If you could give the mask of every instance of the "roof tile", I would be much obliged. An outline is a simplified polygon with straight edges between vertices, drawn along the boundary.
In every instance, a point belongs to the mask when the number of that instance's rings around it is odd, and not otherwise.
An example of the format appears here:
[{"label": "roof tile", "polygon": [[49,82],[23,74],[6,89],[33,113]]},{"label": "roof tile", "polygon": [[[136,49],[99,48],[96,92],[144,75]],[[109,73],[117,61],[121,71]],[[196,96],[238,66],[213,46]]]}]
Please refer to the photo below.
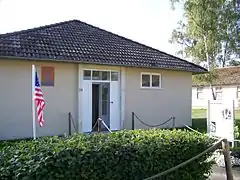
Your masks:
[{"label": "roof tile", "polygon": [[[216,69],[217,77],[217,78],[213,84],[214,85],[240,85],[240,66],[236,66],[232,67],[228,67],[220,68]],[[209,85],[205,82],[193,82],[192,85],[195,86],[204,86]]]},{"label": "roof tile", "polygon": [[140,67],[158,68],[178,70],[199,73],[208,71],[202,67],[163,52],[123,37],[77,20],[72,20],[63,22],[26,30],[10,33],[0,35],[0,57],[21,58],[25,59],[48,60],[57,60],[84,63],[106,64],[111,65],[116,65]]}]

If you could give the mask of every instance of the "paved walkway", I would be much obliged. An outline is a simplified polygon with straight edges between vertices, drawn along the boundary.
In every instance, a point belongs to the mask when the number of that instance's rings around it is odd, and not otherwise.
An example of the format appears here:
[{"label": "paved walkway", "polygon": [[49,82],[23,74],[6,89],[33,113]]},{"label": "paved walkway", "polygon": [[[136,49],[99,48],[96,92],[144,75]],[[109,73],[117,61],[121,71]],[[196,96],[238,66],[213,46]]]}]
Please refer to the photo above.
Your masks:
[{"label": "paved walkway", "polygon": [[[213,173],[212,173],[210,178],[208,179],[213,180],[226,180],[226,176],[225,169],[221,167],[219,167],[216,165],[214,165],[213,168]],[[240,180],[240,167],[234,167],[233,170],[234,177],[232,178],[235,180]]]}]

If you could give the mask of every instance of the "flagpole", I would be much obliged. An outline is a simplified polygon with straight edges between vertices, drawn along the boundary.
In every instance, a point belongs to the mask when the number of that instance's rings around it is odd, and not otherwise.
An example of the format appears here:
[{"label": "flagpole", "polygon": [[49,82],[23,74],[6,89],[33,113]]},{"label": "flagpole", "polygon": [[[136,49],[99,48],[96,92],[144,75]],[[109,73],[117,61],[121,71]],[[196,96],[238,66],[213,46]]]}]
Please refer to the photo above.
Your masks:
[{"label": "flagpole", "polygon": [[36,123],[35,108],[35,102],[34,98],[35,90],[35,71],[36,73],[35,67],[36,66],[32,65],[32,118],[33,124],[32,122],[33,128],[33,138],[35,141],[36,137]]}]

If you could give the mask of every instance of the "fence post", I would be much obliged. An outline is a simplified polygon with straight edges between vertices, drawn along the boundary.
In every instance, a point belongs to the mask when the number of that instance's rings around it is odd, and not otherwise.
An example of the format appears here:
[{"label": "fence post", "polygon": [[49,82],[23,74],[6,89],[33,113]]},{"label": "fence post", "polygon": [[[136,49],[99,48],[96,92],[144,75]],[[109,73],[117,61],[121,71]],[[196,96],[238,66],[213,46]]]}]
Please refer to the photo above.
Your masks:
[{"label": "fence post", "polygon": [[173,115],[172,119],[173,117],[173,128],[175,128],[175,117]]},{"label": "fence post", "polygon": [[100,121],[98,117],[97,122],[97,126],[98,128],[97,132],[99,133],[100,131],[100,127],[101,129],[100,124],[101,126]]},{"label": "fence post", "polygon": [[229,143],[227,139],[224,139],[222,142],[222,146],[224,157],[225,164],[225,168],[226,172],[227,180],[233,180],[233,175],[231,162],[230,153]]},{"label": "fence post", "polygon": [[134,130],[134,112],[132,112],[132,130]]},{"label": "fence post", "polygon": [[71,113],[69,111],[68,115],[68,119],[69,131],[69,136],[71,136]]}]

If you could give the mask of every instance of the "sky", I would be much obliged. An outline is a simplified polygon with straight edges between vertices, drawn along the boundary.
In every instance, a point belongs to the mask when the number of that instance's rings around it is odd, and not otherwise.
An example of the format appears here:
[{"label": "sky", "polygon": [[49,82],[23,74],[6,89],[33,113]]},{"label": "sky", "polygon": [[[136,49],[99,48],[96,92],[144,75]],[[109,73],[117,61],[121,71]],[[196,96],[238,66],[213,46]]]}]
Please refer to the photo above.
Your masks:
[{"label": "sky", "polygon": [[170,54],[175,55],[179,46],[171,44],[168,42],[171,36],[172,30],[177,27],[177,22],[182,19],[183,11],[179,5],[174,11],[171,8],[170,0],[0,0],[0,34],[10,32],[27,29],[68,20],[77,19],[93,25],[139,42],[160,50]]}]

